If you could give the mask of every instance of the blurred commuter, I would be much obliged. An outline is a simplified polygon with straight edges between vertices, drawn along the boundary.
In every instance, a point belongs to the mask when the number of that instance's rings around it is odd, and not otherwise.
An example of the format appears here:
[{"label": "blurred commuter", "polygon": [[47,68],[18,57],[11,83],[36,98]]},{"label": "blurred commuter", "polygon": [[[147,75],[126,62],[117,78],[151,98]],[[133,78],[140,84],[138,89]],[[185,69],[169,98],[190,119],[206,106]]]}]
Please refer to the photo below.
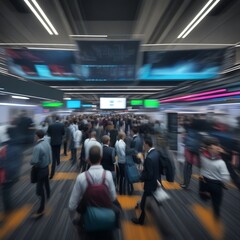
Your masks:
[{"label": "blurred commuter", "polygon": [[33,144],[34,140],[34,132],[35,128],[33,120],[29,117],[26,110],[22,110],[20,115],[16,120],[16,124],[17,130],[19,134],[20,142],[21,143],[23,147],[23,151]]},{"label": "blurred commuter", "polygon": [[126,175],[125,171],[126,153],[126,144],[124,141],[126,137],[126,136],[125,132],[120,131],[118,135],[119,140],[115,142],[115,147],[118,160],[119,174],[118,181],[119,187],[118,185],[119,193],[120,195],[125,194],[126,188]]},{"label": "blurred commuter", "polygon": [[66,121],[64,123],[64,128],[63,143],[63,152],[64,156],[67,156],[68,149],[69,135],[68,126],[69,128],[69,123],[70,122]]},{"label": "blurred commuter", "polygon": [[82,131],[80,130],[78,125],[77,124],[77,129],[74,133],[73,137],[74,141],[74,157],[72,163],[73,166],[75,164],[80,153],[80,149],[82,141]]},{"label": "blurred commuter", "polygon": [[219,142],[216,138],[210,137],[204,139],[204,141],[205,149],[201,152],[200,156],[201,162],[201,166],[200,173],[206,186],[205,188],[206,192],[210,193],[213,209],[214,214],[215,218],[219,218],[220,216],[220,209],[222,201],[223,195],[223,190],[224,186],[223,182],[228,181],[229,181],[229,173],[227,169],[226,165],[222,159],[221,158],[220,152],[223,152],[223,149],[219,146]]},{"label": "blurred commuter", "polygon": [[96,131],[91,131],[90,135],[90,139],[89,137],[88,142],[86,139],[84,143],[85,153],[85,158],[88,164],[89,164],[89,152],[92,146],[99,146],[99,147],[101,151],[101,157],[102,155],[102,146],[96,139]]},{"label": "blurred commuter", "polygon": [[110,137],[108,135],[104,135],[102,138],[103,148],[103,154],[101,162],[101,164],[105,170],[110,170],[113,176],[114,183],[116,183],[116,165],[115,152],[115,148],[109,146],[110,142]]},{"label": "blurred commuter", "polygon": [[60,153],[62,141],[63,136],[65,132],[64,128],[64,124],[60,122],[60,117],[56,115],[56,119],[55,123],[51,124],[49,127],[47,132],[51,139],[50,144],[51,142],[52,154],[52,166],[51,170],[50,179],[54,177],[56,164],[59,165],[60,163]]},{"label": "blurred commuter", "polygon": [[196,121],[194,121],[187,127],[187,131],[186,136],[184,140],[185,148],[184,152],[185,160],[183,174],[184,179],[183,184],[180,185],[182,188],[187,189],[190,183],[191,178],[192,174],[192,165],[198,166],[198,168],[200,163],[199,160],[199,151],[201,144],[201,136],[197,130]]},{"label": "blurred commuter", "polygon": [[[73,223],[81,226],[81,219],[74,218],[74,216],[77,212],[84,215],[87,206],[93,206],[101,208],[108,208],[112,207],[114,203],[119,207],[116,197],[116,191],[111,172],[103,169],[101,165],[102,151],[100,147],[94,144],[89,150],[89,161],[91,166],[88,171],[79,174],[77,178],[70,197],[69,204],[70,217],[73,219]],[[85,194],[93,194],[89,189],[89,184],[99,186],[97,190],[98,194],[86,199]],[[98,192],[101,187],[102,190],[102,184],[103,182],[108,191],[107,192],[108,196],[107,199],[102,197]],[[103,190],[104,191],[102,196],[107,193]],[[110,198],[110,204],[108,198]]]},{"label": "blurred commuter", "polygon": [[20,145],[18,140],[17,128],[13,126],[7,129],[7,132],[9,139],[1,148],[0,163],[0,167],[4,173],[4,179],[2,179],[2,197],[3,203],[4,213],[8,214],[14,207],[14,203],[12,195],[14,184],[19,180],[21,167],[22,163],[22,149]]},{"label": "blurred commuter", "polygon": [[51,147],[48,141],[44,140],[44,132],[41,130],[37,130],[36,133],[36,145],[34,146],[32,158],[30,163],[35,168],[37,184],[36,189],[36,193],[40,198],[40,204],[39,208],[36,213],[32,214],[34,218],[38,218],[44,214],[45,202],[45,190],[46,192],[46,196],[48,200],[50,197],[49,175],[49,171],[48,167],[50,163],[51,164],[52,160],[52,156]]},{"label": "blurred commuter", "polygon": [[151,137],[149,136],[145,136],[144,138],[144,142],[143,146],[146,153],[147,153],[146,157],[144,161],[144,167],[140,177],[140,181],[144,182],[144,191],[142,196],[140,205],[141,211],[140,217],[138,218],[133,218],[131,219],[134,224],[138,224],[142,225],[144,224],[145,216],[145,206],[147,197],[152,195],[152,191],[153,192],[156,190],[157,186],[157,180],[160,179],[159,153],[158,152],[153,146],[153,142]]}]

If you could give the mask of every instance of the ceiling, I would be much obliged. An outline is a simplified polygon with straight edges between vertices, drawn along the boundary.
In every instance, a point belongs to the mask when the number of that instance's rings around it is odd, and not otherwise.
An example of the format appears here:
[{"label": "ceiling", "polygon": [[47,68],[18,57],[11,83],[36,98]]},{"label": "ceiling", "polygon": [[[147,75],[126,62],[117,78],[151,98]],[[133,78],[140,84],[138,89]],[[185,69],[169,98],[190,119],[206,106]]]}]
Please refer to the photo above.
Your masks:
[{"label": "ceiling", "polygon": [[[185,38],[178,38],[178,36],[187,25],[209,0],[184,0],[38,0],[39,4],[57,31],[59,35],[50,35],[41,24],[28,7],[23,0],[2,0],[0,3],[0,46],[8,47],[12,46],[16,47],[76,49],[75,40],[84,38],[85,40],[87,35],[107,35],[107,39],[141,39],[141,50],[157,50],[217,48],[232,46],[240,43],[240,33],[239,29],[240,17],[240,1],[236,0],[221,0],[196,28]],[[52,87],[63,90],[66,97],[77,98],[87,102],[97,103],[100,96],[113,96],[126,97],[130,99],[147,98],[158,97],[166,93],[170,94],[178,89],[188,86],[193,82],[184,83],[182,82],[166,82],[151,83],[142,85],[136,82],[130,86],[126,85],[101,85],[92,84],[88,86],[77,85],[72,85],[65,82],[60,86],[52,83],[46,83]],[[86,35],[79,37],[70,35]]]}]

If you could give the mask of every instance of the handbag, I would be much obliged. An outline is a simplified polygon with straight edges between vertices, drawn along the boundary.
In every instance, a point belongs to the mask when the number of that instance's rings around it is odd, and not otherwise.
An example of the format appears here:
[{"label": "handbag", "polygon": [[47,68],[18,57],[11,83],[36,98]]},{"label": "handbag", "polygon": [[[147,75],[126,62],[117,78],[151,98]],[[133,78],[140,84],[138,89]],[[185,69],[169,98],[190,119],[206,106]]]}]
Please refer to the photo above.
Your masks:
[{"label": "handbag", "polygon": [[30,174],[31,182],[32,183],[36,183],[38,178],[38,169],[34,166],[32,166],[31,171],[31,176]]},{"label": "handbag", "polygon": [[102,231],[111,230],[115,228],[116,226],[116,217],[115,213],[112,209],[108,208],[91,207],[87,207],[85,212],[83,215],[83,224],[84,228],[87,232]]},{"label": "handbag", "polygon": [[153,192],[153,196],[158,203],[161,204],[162,202],[167,200],[171,198],[170,197],[168,193],[164,190],[160,182],[157,180],[158,185],[156,190]]},{"label": "handbag", "polygon": [[125,166],[127,179],[129,183],[135,183],[140,182],[140,174],[135,163],[134,162],[132,156],[128,155],[130,156],[126,156],[126,161]]}]

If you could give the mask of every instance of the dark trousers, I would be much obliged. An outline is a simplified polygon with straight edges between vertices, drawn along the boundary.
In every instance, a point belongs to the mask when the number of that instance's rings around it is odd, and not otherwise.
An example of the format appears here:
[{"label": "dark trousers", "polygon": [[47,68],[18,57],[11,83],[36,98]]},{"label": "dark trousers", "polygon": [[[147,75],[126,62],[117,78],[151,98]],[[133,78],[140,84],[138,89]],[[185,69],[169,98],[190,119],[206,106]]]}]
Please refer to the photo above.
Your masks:
[{"label": "dark trousers", "polygon": [[77,149],[76,148],[72,148],[71,151],[71,158],[72,164],[75,164],[77,159]]},{"label": "dark trousers", "polygon": [[63,143],[64,155],[67,155],[67,143],[69,142],[65,141]]},{"label": "dark trousers", "polygon": [[125,194],[126,190],[126,184],[125,169],[125,163],[120,163],[118,164],[119,168],[119,182],[118,180],[119,186],[119,194]]},{"label": "dark trousers", "polygon": [[144,190],[141,200],[140,206],[141,210],[141,213],[139,218],[139,222],[144,223],[145,217],[145,211],[146,201],[147,197],[152,195],[152,193],[153,192]]},{"label": "dark trousers", "polygon": [[[36,188],[36,193],[40,198],[40,204],[39,208],[37,212],[40,213],[44,211],[45,205],[45,192],[46,190],[46,197],[49,198],[50,196],[50,190],[48,174],[48,167],[44,168],[38,168],[38,178]],[[45,191],[44,190],[45,187]]]},{"label": "dark trousers", "polygon": [[12,181],[8,181],[10,182],[6,182],[2,184],[2,196],[3,202],[4,212],[7,213],[13,209],[13,206],[12,201],[13,203],[12,194],[14,182]]},{"label": "dark trousers", "polygon": [[58,166],[60,163],[60,153],[61,145],[51,145],[52,151],[52,162],[51,175],[52,177],[55,173],[55,169],[57,163]]},{"label": "dark trousers", "polygon": [[185,161],[184,165],[183,174],[184,182],[183,184],[187,186],[185,187],[188,187],[190,183],[192,172],[192,164],[187,161]]},{"label": "dark trousers", "polygon": [[223,185],[221,181],[209,179],[204,177],[205,182],[206,180],[207,185],[207,189],[211,196],[211,199],[213,208],[214,216],[217,218],[221,217],[220,216],[220,209],[222,201],[223,195]]}]

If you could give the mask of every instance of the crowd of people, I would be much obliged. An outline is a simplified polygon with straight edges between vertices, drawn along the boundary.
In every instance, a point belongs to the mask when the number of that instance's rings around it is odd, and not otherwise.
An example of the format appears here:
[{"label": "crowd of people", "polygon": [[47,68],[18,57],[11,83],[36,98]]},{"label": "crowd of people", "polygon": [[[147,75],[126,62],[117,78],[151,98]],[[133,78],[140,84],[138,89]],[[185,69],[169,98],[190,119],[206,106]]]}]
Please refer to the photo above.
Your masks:
[{"label": "crowd of people", "polygon": [[[2,143],[1,151],[6,153],[0,155],[1,163],[0,168],[4,169],[6,176],[1,183],[4,207],[6,213],[12,210],[11,197],[11,191],[12,187],[19,177],[23,150],[26,144],[34,143],[32,155],[30,163],[33,167],[31,173],[35,179],[31,181],[36,184],[36,193],[40,198],[40,206],[32,217],[38,218],[44,214],[45,200],[51,196],[49,180],[54,178],[56,168],[60,163],[61,148],[65,156],[70,156],[69,162],[79,174],[77,178],[69,200],[69,209],[74,223],[78,226],[83,224],[82,220],[74,217],[79,211],[79,204],[83,204],[84,199],[85,210],[90,205],[96,207],[113,208],[117,217],[121,214],[121,207],[116,198],[117,194],[132,194],[134,190],[133,185],[129,180],[126,171],[126,160],[131,157],[139,173],[139,181],[144,182],[144,189],[140,205],[142,214],[137,218],[133,218],[132,223],[144,225],[146,199],[157,189],[157,180],[161,181],[161,174],[168,175],[169,181],[174,181],[174,170],[169,178],[169,170],[172,166],[165,151],[169,151],[167,142],[168,138],[167,131],[159,121],[153,121],[145,115],[120,115],[114,114],[105,116],[97,115],[72,115],[62,119],[56,115],[49,116],[38,126],[34,126],[33,121],[24,114],[14,121],[7,131],[9,138],[8,142]],[[215,126],[210,126],[204,119],[193,118],[180,122],[181,128],[184,163],[182,189],[188,189],[190,185],[193,165],[200,168],[199,193],[202,198],[212,200],[214,215],[218,220],[220,216],[220,208],[223,196],[224,182],[229,181],[230,177],[240,190],[239,165],[237,158],[240,150],[237,139],[231,139],[235,144],[227,144],[226,136]],[[92,193],[91,187],[95,187],[95,191],[105,191],[103,185],[107,187],[112,204],[112,207],[100,196]],[[97,200],[86,203],[86,194]],[[32,140],[35,134],[35,141]]]}]

